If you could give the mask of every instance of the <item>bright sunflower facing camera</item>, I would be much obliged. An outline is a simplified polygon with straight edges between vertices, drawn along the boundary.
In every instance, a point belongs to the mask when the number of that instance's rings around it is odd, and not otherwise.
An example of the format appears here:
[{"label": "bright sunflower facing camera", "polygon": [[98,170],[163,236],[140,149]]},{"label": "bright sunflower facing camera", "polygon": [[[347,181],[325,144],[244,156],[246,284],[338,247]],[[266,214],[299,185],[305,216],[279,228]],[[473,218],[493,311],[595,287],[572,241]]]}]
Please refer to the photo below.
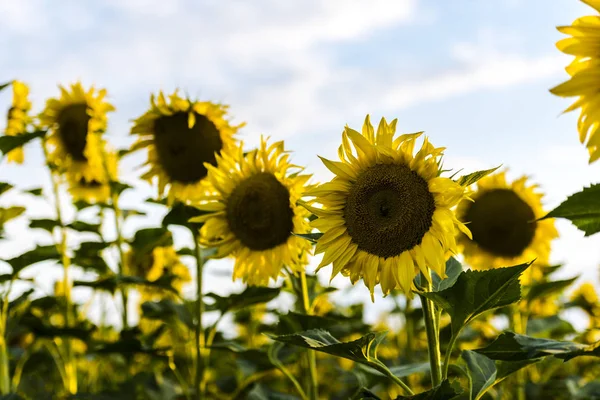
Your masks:
[{"label": "bright sunflower facing camera", "polygon": [[429,276],[428,268],[445,277],[446,252],[455,251],[456,227],[468,234],[468,230],[455,217],[451,209],[463,198],[464,188],[450,179],[441,177],[439,161],[444,148],[436,148],[425,138],[419,151],[413,156],[416,139],[423,133],[405,134],[395,137],[396,119],[389,124],[382,118],[376,133],[367,116],[361,133],[346,127],[342,135],[342,144],[339,149],[340,163],[321,158],[326,167],[336,175],[333,180],[308,191],[307,196],[314,196],[310,203],[322,204],[322,209],[306,205],[318,218],[310,224],[324,233],[316,245],[316,253],[325,253],[319,268],[333,263],[332,278],[340,272],[349,277],[354,284],[361,277],[373,296],[374,286],[380,283],[384,294],[388,294],[392,289],[399,288],[409,295],[418,270]]},{"label": "bright sunflower facing camera", "polygon": [[46,140],[48,151],[48,162],[67,175],[68,181],[72,184],[76,183],[83,186],[107,185],[109,179],[106,172],[104,156],[105,143],[101,136],[105,132],[107,125],[107,112],[114,111],[114,107],[104,100],[106,93],[104,89],[97,91],[92,87],[86,92],[80,83],[71,84],[70,91],[60,85],[61,97],[47,100],[46,107],[39,117],[41,125],[48,129],[50,133]]},{"label": "bright sunflower facing camera", "polygon": [[151,181],[154,177],[158,177],[159,195],[163,195],[167,185],[171,185],[168,198],[171,202],[176,199],[185,202],[202,193],[207,170],[205,163],[216,166],[216,155],[235,146],[234,134],[243,125],[231,126],[226,118],[227,106],[205,102],[194,101],[180,97],[176,90],[167,100],[161,91],[157,97],[151,95],[151,109],[136,120],[130,133],[139,135],[139,140],[133,145],[132,150],[147,148],[149,169],[141,178]]},{"label": "bright sunflower facing camera", "polygon": [[[9,136],[16,136],[26,133],[27,125],[32,121],[28,113],[31,109],[32,105],[28,98],[29,92],[28,86],[22,82],[16,80],[12,82],[13,98],[11,106],[8,112],[5,134]],[[22,164],[24,160],[23,149],[20,147],[9,152],[7,156],[8,158],[8,162],[13,162]]]},{"label": "bright sunflower facing camera", "polygon": [[[536,260],[536,265],[547,265],[550,253],[550,242],[558,236],[552,219],[537,220],[545,215],[541,202],[542,195],[536,191],[536,185],[527,186],[527,177],[522,177],[511,184],[506,181],[505,172],[501,172],[483,178],[478,182],[476,191],[469,196],[474,201],[464,200],[457,209],[458,218],[468,226],[472,234],[471,239],[461,234],[457,241],[463,248],[465,259],[470,266],[476,269],[489,269],[529,262]],[[524,275],[526,280],[536,280],[541,278],[541,272],[536,268],[530,268],[528,274]]]},{"label": "bright sunflower facing camera", "polygon": [[[577,126],[581,143],[587,141],[586,146],[590,155],[589,163],[592,163],[600,158],[600,110],[598,106],[600,102],[600,15],[582,17],[576,20],[569,26],[561,26],[557,28],[560,32],[572,36],[556,42],[558,49],[564,53],[575,56],[575,60],[565,69],[571,76],[569,80],[551,89],[551,93],[563,97],[577,97],[577,99],[565,112],[573,111],[579,108],[580,112]],[[586,4],[600,12],[600,1],[594,0],[581,0]]]},{"label": "bright sunflower facing camera", "polygon": [[292,233],[306,233],[310,231],[307,218],[309,214],[304,208],[297,205],[310,175],[299,174],[303,171],[289,162],[289,154],[285,152],[283,142],[276,142],[270,145],[262,138],[260,148],[244,155],[241,146],[233,152],[224,152],[217,156],[217,165],[205,164],[208,171],[207,179],[212,187],[211,193],[203,192],[195,206],[211,213],[199,217],[193,218],[191,222],[204,222],[200,232],[202,240],[206,246],[218,247],[217,259],[230,255],[235,257],[233,280],[241,278],[244,282],[253,285],[267,285],[270,279],[277,279],[285,265],[295,271],[305,267],[311,244],[306,240],[293,235]]}]

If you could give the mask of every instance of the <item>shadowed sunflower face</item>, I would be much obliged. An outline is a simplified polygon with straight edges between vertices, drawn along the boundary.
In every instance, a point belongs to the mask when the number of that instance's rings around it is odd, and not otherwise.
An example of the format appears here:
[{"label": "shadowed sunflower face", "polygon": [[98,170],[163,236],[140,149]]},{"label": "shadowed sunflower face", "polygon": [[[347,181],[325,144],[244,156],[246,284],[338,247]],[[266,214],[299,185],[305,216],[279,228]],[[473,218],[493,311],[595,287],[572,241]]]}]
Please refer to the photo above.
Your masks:
[{"label": "shadowed sunflower face", "polygon": [[305,267],[311,243],[291,233],[306,233],[310,230],[307,219],[309,213],[303,208],[296,205],[310,176],[290,172],[294,167],[288,161],[289,154],[285,154],[282,141],[268,146],[266,140],[261,140],[261,148],[244,155],[241,146],[234,152],[223,152],[217,159],[217,165],[213,166],[207,163],[208,174],[207,179],[211,187],[195,206],[211,213],[192,219],[191,222],[204,222],[200,232],[202,240],[205,245],[218,248],[217,258],[230,255],[236,257],[233,279],[241,278],[244,282],[254,285],[267,285],[270,279],[277,279],[285,265],[295,271]]},{"label": "shadowed sunflower face", "polygon": [[[521,178],[510,184],[505,180],[505,173],[501,172],[481,179],[477,185],[477,189],[471,196],[473,201],[462,201],[457,212],[460,220],[467,224],[472,234],[472,239],[461,235],[458,240],[462,247],[467,262],[476,269],[487,269],[527,262],[537,259],[536,263],[543,265],[548,262],[551,240],[558,236],[552,220],[536,220],[545,215],[541,203],[541,195],[535,192],[535,186],[526,186],[526,178]],[[540,277],[536,272],[525,274],[525,279]]]},{"label": "shadowed sunflower face", "polygon": [[207,171],[205,164],[216,165],[216,155],[236,145],[233,136],[240,126],[231,126],[225,117],[227,107],[209,102],[199,102],[181,98],[175,91],[167,100],[162,92],[156,97],[151,96],[151,109],[136,120],[131,132],[139,135],[139,139],[133,146],[132,150],[147,148],[149,170],[143,175],[144,179],[151,180],[158,177],[159,195],[163,194],[166,187],[170,185],[168,201],[178,200],[184,202],[191,200],[204,190]]},{"label": "shadowed sunflower face", "polygon": [[88,107],[86,103],[78,103],[64,107],[58,114],[56,119],[57,127],[57,132],[64,147],[66,152],[76,161],[87,161],[85,154],[85,150],[87,142],[88,128],[90,117],[88,114]]},{"label": "shadowed sunflower face", "polygon": [[[420,270],[429,278],[429,267],[441,276],[445,276],[445,254],[455,250],[454,236],[457,228],[470,235],[468,230],[454,216],[450,210],[463,198],[464,188],[450,179],[440,177],[439,160],[443,149],[433,147],[426,138],[417,154],[413,155],[415,142],[421,133],[401,135],[395,139],[396,120],[389,124],[382,118],[376,133],[367,116],[361,133],[347,127],[342,135],[342,145],[339,150],[340,162],[322,159],[326,167],[336,175],[334,179],[308,191],[306,195],[314,198],[303,204],[318,217],[310,224],[324,233],[316,245],[316,253],[325,253],[319,268],[333,263],[332,278],[340,272],[350,277],[353,283],[362,278],[373,295],[375,285],[380,284],[384,295],[399,287],[409,296],[416,273]],[[312,204],[321,204],[320,208]]]}]

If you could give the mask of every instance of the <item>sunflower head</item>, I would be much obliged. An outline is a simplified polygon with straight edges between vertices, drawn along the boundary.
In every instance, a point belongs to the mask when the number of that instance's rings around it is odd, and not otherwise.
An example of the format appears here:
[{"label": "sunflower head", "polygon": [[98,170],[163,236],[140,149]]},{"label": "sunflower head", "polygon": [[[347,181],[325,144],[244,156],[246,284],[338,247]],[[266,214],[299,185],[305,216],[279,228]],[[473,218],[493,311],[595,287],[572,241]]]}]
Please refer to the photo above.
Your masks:
[{"label": "sunflower head", "polygon": [[[28,98],[29,94],[29,89],[27,85],[20,81],[16,80],[12,82],[13,98],[11,106],[8,112],[5,134],[9,136],[16,136],[26,133],[27,127],[31,122],[31,118],[28,114],[32,105]],[[24,158],[22,148],[18,148],[8,152],[8,162],[15,162],[21,164]]]},{"label": "sunflower head", "polygon": [[526,281],[542,279],[542,271],[535,265],[542,266],[547,265],[550,253],[550,243],[558,234],[553,219],[537,220],[545,215],[541,202],[542,196],[536,189],[537,185],[528,185],[526,176],[511,183],[507,182],[504,171],[483,178],[477,182],[476,190],[470,194],[470,199],[460,203],[457,212],[459,220],[466,223],[473,236],[459,235],[458,242],[461,246],[467,263],[475,269],[489,269],[529,262],[536,260],[536,264],[528,269],[527,273],[523,276]]},{"label": "sunflower head", "polygon": [[289,163],[289,154],[285,151],[283,142],[276,142],[269,145],[266,140],[261,138],[260,148],[244,155],[241,145],[231,152],[223,152],[216,158],[217,162],[215,166],[209,163],[204,164],[208,171],[207,179],[211,188],[206,192],[202,192],[195,206],[210,213],[192,219],[192,222],[205,222],[200,231],[202,240],[206,245],[218,247],[217,258],[231,255],[235,258],[233,279],[241,278],[245,283],[253,285],[267,285],[270,279],[277,279],[285,265],[293,270],[299,270],[306,265],[311,244],[291,233],[306,233],[310,230],[307,219],[309,213],[297,203],[310,176],[301,174],[301,170]]},{"label": "sunflower head", "polygon": [[[66,176],[70,193],[74,201],[85,201],[86,203],[93,204],[99,203],[106,204],[111,196],[110,183],[117,180],[118,170],[118,159],[117,155],[114,151],[106,150],[106,144],[102,141],[97,147],[100,152],[98,159],[104,165],[99,165],[94,168],[89,167],[66,170]],[[89,140],[102,140],[95,137]]]},{"label": "sunflower head", "polygon": [[[306,195],[314,198],[305,205],[318,217],[310,224],[324,233],[316,245],[316,253],[325,253],[319,268],[333,263],[332,278],[340,272],[349,277],[354,284],[361,277],[373,296],[374,287],[380,283],[384,295],[397,287],[410,296],[414,278],[420,269],[428,278],[430,269],[445,277],[445,253],[455,251],[455,236],[457,227],[469,235],[468,229],[456,219],[451,210],[464,196],[464,188],[450,179],[441,177],[439,161],[444,148],[436,148],[425,138],[420,149],[413,155],[416,141],[422,132],[395,136],[396,119],[389,124],[382,118],[376,133],[367,115],[361,134],[347,126],[342,134],[342,144],[339,148],[339,161],[321,160],[335,176],[331,181],[309,190]],[[308,203],[321,204],[320,209]]]},{"label": "sunflower head", "polygon": [[169,201],[178,200],[185,202],[204,190],[207,171],[205,164],[216,165],[216,157],[220,152],[229,150],[236,145],[233,136],[242,125],[232,126],[226,118],[227,106],[181,98],[176,90],[167,100],[161,91],[158,96],[151,95],[151,108],[135,121],[131,133],[139,136],[138,141],[133,145],[132,150],[147,148],[149,169],[142,177],[147,180],[158,179],[159,195],[163,195],[167,185],[170,186]]},{"label": "sunflower head", "polygon": [[[565,112],[581,109],[577,126],[581,143],[585,143],[590,155],[589,162],[592,163],[600,158],[600,113],[597,108],[600,101],[600,81],[597,77],[600,73],[600,60],[598,56],[598,49],[600,45],[600,22],[599,15],[578,18],[569,26],[561,26],[557,28],[560,32],[570,36],[557,42],[558,49],[564,53],[576,57],[566,69],[570,76],[569,80],[551,89],[551,93],[563,97],[576,97],[575,101]],[[600,3],[595,0],[581,0],[599,12],[600,12]]]}]

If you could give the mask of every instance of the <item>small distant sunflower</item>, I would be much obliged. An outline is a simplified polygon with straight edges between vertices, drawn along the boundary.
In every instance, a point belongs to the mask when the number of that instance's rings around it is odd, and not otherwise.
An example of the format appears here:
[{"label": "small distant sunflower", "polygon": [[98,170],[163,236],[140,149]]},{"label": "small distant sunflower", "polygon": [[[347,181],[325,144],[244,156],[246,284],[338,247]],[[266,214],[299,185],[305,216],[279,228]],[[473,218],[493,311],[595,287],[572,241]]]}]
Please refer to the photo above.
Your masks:
[{"label": "small distant sunflower", "polygon": [[[157,280],[167,273],[175,277],[172,283],[173,288],[180,292],[184,284],[192,280],[187,266],[181,262],[179,257],[175,250],[172,246],[158,246],[147,252],[140,252],[133,249],[125,254],[125,264],[130,274],[140,277],[152,282]],[[147,299],[158,292],[150,288],[142,288],[141,291],[143,296]]]},{"label": "small distant sunflower", "polygon": [[46,140],[48,148],[48,162],[57,166],[61,172],[68,173],[70,181],[74,181],[87,183],[107,181],[103,157],[104,142],[101,136],[107,128],[107,113],[114,110],[113,106],[104,100],[106,93],[104,89],[97,91],[93,86],[86,92],[80,83],[71,84],[70,91],[60,85],[61,97],[47,100],[46,107],[39,117],[42,126],[48,128],[50,133]]},{"label": "small distant sunflower", "polygon": [[[466,262],[475,269],[489,269],[519,264],[533,261],[542,266],[547,265],[549,258],[552,240],[559,236],[552,219],[537,220],[545,215],[541,201],[543,195],[536,191],[537,185],[527,185],[527,177],[522,177],[511,184],[507,182],[504,171],[485,177],[478,181],[476,191],[470,195],[472,201],[466,200],[460,203],[457,212],[458,218],[468,226],[472,234],[471,238],[459,234],[458,242],[462,247]],[[542,278],[540,269],[530,268],[524,279],[538,280]]]},{"label": "small distant sunflower", "polygon": [[349,277],[354,284],[361,277],[373,296],[374,287],[379,283],[385,295],[393,289],[400,288],[409,296],[416,274],[419,269],[429,276],[428,268],[445,277],[446,254],[455,250],[455,237],[457,228],[469,235],[468,229],[456,219],[451,209],[464,197],[464,188],[450,179],[441,177],[439,161],[444,148],[436,148],[425,138],[420,150],[413,156],[415,141],[423,133],[403,134],[394,139],[397,119],[389,124],[382,118],[376,133],[367,115],[361,134],[347,126],[342,135],[342,144],[339,149],[340,163],[321,158],[326,167],[336,175],[333,180],[308,191],[305,195],[315,197],[311,202],[321,204],[322,208],[306,205],[319,218],[311,222],[311,226],[324,233],[316,245],[315,253],[325,253],[319,268],[333,263],[332,278],[340,272]]},{"label": "small distant sunflower", "polygon": [[[105,164],[103,173],[100,169],[95,171],[94,175],[89,179],[87,175],[80,169],[72,170],[67,170],[66,175],[70,193],[74,201],[82,200],[90,204],[102,203],[106,204],[111,196],[110,185],[111,181],[116,181],[118,173],[118,157],[114,151],[102,150],[102,155]],[[104,147],[104,144],[99,145]]]},{"label": "small distant sunflower", "polygon": [[162,91],[157,97],[151,95],[151,108],[135,121],[130,133],[139,135],[138,141],[133,145],[132,150],[147,148],[149,169],[141,178],[152,181],[154,177],[158,177],[159,195],[163,195],[167,185],[170,185],[169,197],[170,202],[175,199],[185,202],[204,190],[204,179],[208,173],[205,164],[216,165],[216,155],[235,146],[234,135],[241,126],[231,126],[226,117],[227,106],[197,101],[181,98],[176,91],[166,100]]},{"label": "small distant sunflower", "polygon": [[310,232],[307,219],[309,212],[296,204],[303,192],[305,183],[311,176],[301,174],[302,170],[290,163],[282,141],[267,145],[266,139],[262,138],[260,148],[244,155],[241,145],[232,152],[222,152],[216,159],[216,166],[205,163],[213,193],[202,193],[195,207],[212,213],[191,219],[195,222],[205,222],[200,231],[202,240],[207,246],[218,247],[216,259],[231,255],[236,259],[234,268],[233,279],[241,278],[244,282],[253,285],[267,285],[270,279],[276,279],[281,273],[283,267],[287,266],[296,271],[304,267],[308,263],[307,256],[311,247],[308,241],[291,234]]},{"label": "small distant sunflower", "polygon": [[[565,112],[581,109],[577,127],[581,144],[587,140],[586,146],[590,155],[589,163],[592,163],[600,158],[600,55],[600,15],[580,17],[569,26],[561,26],[557,28],[560,32],[572,36],[556,42],[558,49],[566,54],[575,56],[574,60],[566,69],[571,78],[567,81],[551,89],[551,93],[563,97],[577,97],[577,99]],[[600,12],[600,2],[596,0],[581,0],[586,4]]]},{"label": "small distant sunflower", "polygon": [[[7,125],[4,133],[9,136],[16,136],[26,133],[27,125],[32,121],[28,113],[31,109],[32,105],[28,98],[29,92],[28,86],[20,81],[16,80],[12,82],[13,96],[12,104],[8,112],[7,119]],[[22,148],[16,148],[8,153],[8,162],[23,163],[24,157]]]}]

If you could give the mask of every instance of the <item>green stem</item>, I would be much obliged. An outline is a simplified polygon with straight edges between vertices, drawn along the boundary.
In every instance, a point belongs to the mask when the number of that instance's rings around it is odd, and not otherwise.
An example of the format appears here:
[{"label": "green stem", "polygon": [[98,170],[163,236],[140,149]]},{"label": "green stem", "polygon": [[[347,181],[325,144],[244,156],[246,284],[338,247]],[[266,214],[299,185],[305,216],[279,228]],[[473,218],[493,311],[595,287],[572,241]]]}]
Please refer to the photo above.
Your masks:
[{"label": "green stem", "polygon": [[452,335],[448,344],[445,355],[444,360],[443,368],[442,379],[446,379],[447,377],[450,364],[451,355],[459,333],[455,334],[457,335]]},{"label": "green stem", "polygon": [[[519,305],[517,304],[510,308],[511,314],[511,327],[514,332],[518,334],[525,334],[525,328],[523,318],[519,309]],[[515,386],[516,396],[515,396],[517,400],[526,400],[526,389],[525,385],[526,381],[526,373],[525,369],[521,369],[515,373],[515,378],[516,384]]]},{"label": "green stem", "polygon": [[309,400],[305,392],[302,388],[302,386],[288,370],[278,359],[277,354],[283,345],[279,342],[274,342],[270,347],[268,351],[268,356],[271,363],[275,366],[291,381],[302,400]]},{"label": "green stem", "polygon": [[[318,383],[317,372],[316,355],[314,350],[307,350],[308,363],[309,367],[310,381],[310,396],[311,400],[317,400],[319,396],[318,393]],[[302,294],[302,300],[304,311],[306,315],[310,315],[311,306],[308,291],[306,276],[305,272],[301,270],[300,275]]]},{"label": "green stem", "polygon": [[[50,166],[48,165],[50,171],[52,187],[54,197],[56,217],[60,227],[60,241],[58,248],[63,266],[63,286],[65,301],[64,317],[65,321],[65,327],[72,327],[71,304],[71,288],[69,274],[70,259],[67,252],[68,248],[67,231],[62,216],[60,204],[60,184],[59,179]],[[71,394],[77,394],[77,375],[76,366],[73,360],[72,347],[71,339],[64,339],[66,355],[64,366],[67,383],[66,391]],[[46,160],[48,160],[48,150],[44,141],[42,145]]]},{"label": "green stem", "polygon": [[[413,338],[414,331],[412,318],[410,317],[410,313],[412,309],[410,300],[406,298],[406,305],[404,309],[405,324],[406,338],[406,359],[409,364],[412,361],[413,357],[414,339]],[[400,337],[400,335],[397,336]]]},{"label": "green stem", "polygon": [[203,269],[204,261],[202,253],[202,249],[199,243],[199,239],[194,232],[196,264],[196,296],[197,300],[196,315],[195,337],[196,351],[196,365],[195,388],[198,400],[204,398],[205,385],[204,384],[204,374],[205,370],[204,365],[203,351],[204,345],[204,334],[202,320],[204,309],[202,286]]},{"label": "green stem", "polygon": [[13,277],[8,286],[6,293],[4,293],[2,301],[2,313],[0,317],[0,394],[5,395],[10,393],[10,373],[9,358],[6,340],[6,328],[8,316],[9,296],[15,277]]},{"label": "green stem", "polygon": [[372,361],[369,365],[375,369],[379,371],[384,374],[405,391],[410,395],[414,395],[414,393],[410,387],[399,378],[394,375],[381,361],[377,360],[376,361]]},{"label": "green stem", "polygon": [[[116,231],[116,242],[119,254],[119,274],[122,275],[126,274],[125,267],[125,260],[123,246],[124,241],[123,239],[121,221],[121,211],[118,204],[119,196],[111,189],[112,206]],[[121,287],[120,291],[122,299],[123,307],[122,321],[123,329],[128,329],[128,293],[126,287]]]},{"label": "green stem", "polygon": [[[442,371],[438,325],[436,323],[436,315],[435,306],[432,301],[421,295],[421,301],[422,305],[427,336],[431,378],[433,387],[438,386],[442,380]],[[428,271],[429,276],[421,275],[421,280],[424,286],[424,289],[427,293],[432,291],[431,277]]]}]

